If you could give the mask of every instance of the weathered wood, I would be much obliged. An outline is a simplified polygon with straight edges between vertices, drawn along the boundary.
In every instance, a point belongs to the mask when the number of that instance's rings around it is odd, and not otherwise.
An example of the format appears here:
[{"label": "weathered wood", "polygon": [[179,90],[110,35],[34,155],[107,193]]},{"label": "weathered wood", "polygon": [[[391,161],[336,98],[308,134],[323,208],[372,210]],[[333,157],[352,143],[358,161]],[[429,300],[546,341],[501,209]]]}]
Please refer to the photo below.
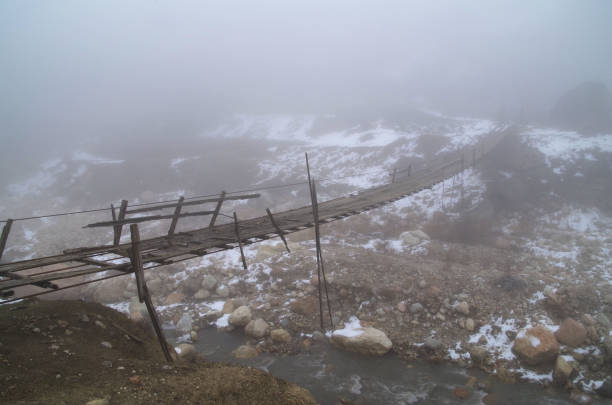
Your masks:
[{"label": "weathered wood", "polygon": [[12,226],[13,220],[14,219],[8,219],[3,228],[2,235],[1,233],[0,240],[0,259],[2,258],[3,254],[10,231]]},{"label": "weathered wood", "polygon": [[142,269],[142,259],[140,249],[140,238],[139,229],[137,224],[133,224],[130,226],[131,240],[130,256],[131,260],[132,268],[135,274],[137,290],[138,294],[139,300],[142,304],[145,298],[144,283],[144,277]]},{"label": "weathered wood", "polygon": [[277,230],[277,234],[279,235],[285,246],[288,252],[290,253],[290,248],[289,250],[288,244],[284,235],[284,233],[277,224],[269,208],[266,208],[266,211],[269,217],[272,224],[275,228]]},{"label": "weathered wood", "polygon": [[237,238],[240,252],[243,266],[246,271],[248,269],[245,257],[244,255],[243,246],[241,239],[239,225],[237,215],[234,211],[233,215],[236,237]]},{"label": "weathered wood", "polygon": [[152,323],[167,362],[173,362],[171,354],[171,350],[174,351],[167,342],[162,330],[157,313],[154,307],[149,294],[148,289],[145,283],[144,287],[145,293],[144,297],[144,301],[151,319]]},{"label": "weathered wood", "polygon": [[176,206],[173,218],[168,232],[168,236],[172,236],[174,234],[175,230],[181,211],[183,204],[184,198],[185,197],[181,196]]},{"label": "weathered wood", "polygon": [[209,225],[209,229],[211,229],[214,227],[217,217],[219,214],[222,205],[225,199],[226,193],[225,191],[222,191],[220,198],[218,199],[217,204],[210,222]]},{"label": "weathered wood", "polygon": [[[218,202],[222,200],[226,201],[233,200],[242,200],[258,198],[260,197],[260,194],[253,194],[230,196],[226,196],[224,191],[219,198],[212,198],[196,200],[188,201],[184,201],[182,204],[183,206],[200,205],[207,203]],[[145,212],[158,210],[170,208],[176,208],[178,202],[176,203],[164,204],[139,208],[132,209],[127,211],[127,214],[132,214]]]},{"label": "weathered wood", "polygon": [[122,224],[117,223],[124,220],[125,218],[128,201],[126,200],[122,200],[117,221],[113,217],[114,229],[114,246],[119,246],[122,232]]},{"label": "weathered wood", "polygon": [[[175,217],[175,214],[171,214],[167,215],[158,215],[132,218],[128,218],[114,222],[112,221],[105,221],[86,225],[84,228],[102,227],[113,226],[121,226],[127,224],[132,224],[155,220],[170,219]],[[183,213],[177,216],[179,218],[194,216],[202,216],[209,215],[214,213],[214,211],[201,211],[197,212],[193,212]]]}]

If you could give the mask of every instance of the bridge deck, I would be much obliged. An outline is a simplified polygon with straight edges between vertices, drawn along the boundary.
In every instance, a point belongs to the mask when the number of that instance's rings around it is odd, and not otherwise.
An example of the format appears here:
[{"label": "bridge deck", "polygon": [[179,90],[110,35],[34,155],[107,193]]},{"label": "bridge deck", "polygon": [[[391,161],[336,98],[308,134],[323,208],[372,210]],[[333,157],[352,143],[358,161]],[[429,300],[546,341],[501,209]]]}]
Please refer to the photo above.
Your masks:
[{"label": "bridge deck", "polygon": [[[122,275],[133,272],[128,254],[129,243],[116,246],[101,246],[86,248],[70,249],[59,255],[9,263],[0,265],[0,275],[5,278],[0,283],[0,291],[30,285],[46,289],[40,293],[53,292],[48,283],[53,281],[92,275],[96,273],[105,272],[103,279]],[[330,222],[382,206],[423,190],[457,174],[474,162],[473,155],[462,152],[454,155],[450,161],[431,167],[387,185],[371,188],[355,194],[319,203],[319,215],[320,223]],[[238,241],[233,223],[229,223],[167,236],[153,238],[140,241],[144,270],[220,251],[237,247]],[[240,238],[243,244],[250,244],[278,236],[276,228],[267,215],[239,222]],[[314,223],[311,206],[303,207],[273,214],[276,224],[286,234],[313,227]],[[508,130],[495,133],[480,144],[476,155],[479,159],[491,150],[509,131]],[[110,260],[104,256],[112,253],[114,258]]]}]

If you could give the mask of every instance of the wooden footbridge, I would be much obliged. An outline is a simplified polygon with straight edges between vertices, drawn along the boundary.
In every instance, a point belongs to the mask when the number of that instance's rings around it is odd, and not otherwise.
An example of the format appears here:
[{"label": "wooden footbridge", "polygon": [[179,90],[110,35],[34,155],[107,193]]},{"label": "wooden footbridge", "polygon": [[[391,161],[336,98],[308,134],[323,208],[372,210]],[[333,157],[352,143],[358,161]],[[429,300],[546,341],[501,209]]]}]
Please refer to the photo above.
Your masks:
[{"label": "wooden footbridge", "polygon": [[[239,221],[235,214],[233,223],[219,224],[215,222],[224,201],[257,198],[257,194],[229,196],[224,193],[215,198],[195,200],[185,200],[182,196],[178,201],[141,207],[129,206],[128,201],[123,201],[117,212],[112,206],[112,220],[90,224],[86,227],[112,227],[115,235],[113,244],[100,246],[68,249],[58,255],[0,264],[0,294],[9,301],[35,296],[128,274],[135,273],[141,301],[150,301],[143,279],[143,271],[229,249],[240,248],[245,245],[280,236],[286,244],[284,235],[313,227],[316,231],[318,252],[320,252],[318,226],[380,207],[431,187],[458,174],[484,157],[512,129],[506,129],[492,132],[471,149],[465,149],[446,155],[444,160],[431,163],[419,171],[412,171],[411,167],[393,172],[391,181],[384,185],[364,190],[358,193],[318,203],[316,196],[316,180],[309,177],[312,205],[273,214],[269,209],[263,216]],[[166,235],[140,240],[137,223],[171,219],[170,229]],[[211,215],[211,221],[208,227],[185,232],[175,232],[176,225],[181,217]],[[182,212],[184,207],[216,203],[214,210],[190,212]],[[11,223],[10,219],[6,224],[0,240],[0,256],[9,233]],[[130,243],[119,243],[125,225],[130,225],[131,239]],[[143,216],[146,212],[172,210],[169,214]],[[35,286],[38,291],[34,292],[25,286]],[[62,286],[55,284],[62,279]],[[319,253],[316,259],[323,261]]]}]

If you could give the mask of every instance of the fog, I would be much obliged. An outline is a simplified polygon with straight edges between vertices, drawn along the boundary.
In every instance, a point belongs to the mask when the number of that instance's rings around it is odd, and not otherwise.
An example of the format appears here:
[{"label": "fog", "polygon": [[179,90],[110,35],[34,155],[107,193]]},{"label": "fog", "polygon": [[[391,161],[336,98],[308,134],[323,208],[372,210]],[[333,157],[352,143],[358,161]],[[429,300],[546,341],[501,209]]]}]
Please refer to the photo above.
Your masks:
[{"label": "fog", "polygon": [[112,135],[176,135],[198,132],[218,115],[239,112],[287,112],[330,113],[355,110],[373,112],[413,105],[462,115],[494,117],[504,114],[514,119],[520,110],[534,120],[545,116],[552,104],[567,89],[585,80],[602,81],[612,88],[612,26],[612,5],[606,1],[479,1],[297,2],[275,1],[174,2],[172,1],[109,1],[91,2],[5,1],[0,4],[0,81],[2,85],[0,115],[3,143],[33,139],[80,139]]}]

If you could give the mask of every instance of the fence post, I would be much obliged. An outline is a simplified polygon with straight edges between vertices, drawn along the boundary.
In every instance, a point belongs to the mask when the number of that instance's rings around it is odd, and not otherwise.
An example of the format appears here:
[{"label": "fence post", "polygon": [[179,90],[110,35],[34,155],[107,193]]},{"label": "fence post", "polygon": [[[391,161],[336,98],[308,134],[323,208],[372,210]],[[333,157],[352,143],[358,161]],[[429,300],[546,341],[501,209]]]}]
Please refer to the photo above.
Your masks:
[{"label": "fence post", "polygon": [[11,227],[12,227],[13,219],[8,219],[3,228],[2,235],[1,233],[0,240],[0,259],[2,258],[3,254]]},{"label": "fence post", "polygon": [[217,203],[216,207],[210,222],[209,225],[209,229],[213,228],[217,217],[219,213],[225,197],[226,193],[225,191],[222,191],[220,197],[220,198]]},{"label": "fence post", "polygon": [[184,196],[180,196],[179,200],[175,209],[174,216],[171,223],[168,233],[168,236],[172,236],[174,234],[175,230],[179,217],[184,199]]},{"label": "fence post", "polygon": [[[122,224],[117,224],[114,228],[114,246],[119,246],[122,232]],[[122,200],[117,221],[120,222],[124,220],[125,218],[128,201],[126,200]],[[114,218],[114,208],[113,210],[113,216]],[[115,218],[112,220],[115,221]]]}]

